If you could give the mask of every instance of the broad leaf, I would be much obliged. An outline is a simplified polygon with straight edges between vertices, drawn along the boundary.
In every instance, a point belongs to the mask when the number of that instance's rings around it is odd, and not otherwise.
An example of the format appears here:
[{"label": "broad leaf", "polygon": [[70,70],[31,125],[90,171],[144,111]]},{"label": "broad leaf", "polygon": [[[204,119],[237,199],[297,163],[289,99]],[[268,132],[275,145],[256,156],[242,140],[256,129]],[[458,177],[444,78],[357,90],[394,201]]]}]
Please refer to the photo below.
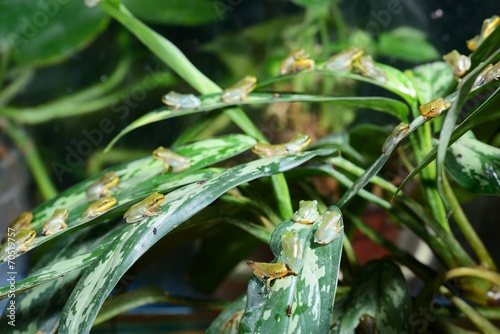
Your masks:
[{"label": "broad leaf", "polygon": [[[132,204],[155,191],[163,193],[170,191],[184,185],[202,180],[212,176],[218,171],[212,170],[197,170],[203,167],[222,161],[251,148],[256,142],[253,138],[243,135],[228,135],[222,137],[209,139],[178,147],[175,151],[182,155],[190,158],[190,168],[178,174],[163,173],[163,163],[151,157],[146,157],[123,165],[110,168],[90,179],[80,183],[68,189],[55,198],[41,205],[32,211],[34,216],[31,227],[37,232],[37,236],[30,245],[30,249],[86,225],[95,224],[120,215]],[[117,204],[104,214],[98,217],[88,220],[82,219],[82,213],[89,204],[85,196],[85,189],[95,181],[101,178],[103,174],[112,170],[121,178],[117,188],[112,191],[111,195],[117,199]],[[71,211],[66,221],[68,229],[50,236],[41,236],[41,231],[44,223],[52,214],[56,208],[65,208]]]},{"label": "broad leaf", "polygon": [[468,132],[450,147],[447,152],[445,162],[445,167],[452,177],[464,188],[472,192],[481,194],[500,195],[500,149],[486,144],[476,140],[472,133]]},{"label": "broad leaf", "polygon": [[382,333],[410,333],[411,300],[405,279],[397,265],[390,261],[386,260],[376,260],[368,263],[358,272],[344,307],[344,312],[341,320],[340,329],[340,333],[348,334],[353,333],[360,322],[368,322],[370,329],[372,320],[374,323],[373,328],[375,332]]},{"label": "broad leaf", "polygon": [[[275,280],[270,289],[266,288],[266,283],[254,277],[251,278],[248,289],[246,309],[240,324],[240,333],[326,333],[329,327],[334,301],[341,255],[343,234],[342,230],[337,238],[329,244],[321,245],[314,243],[314,235],[318,224],[312,225],[305,225],[288,220],[277,226],[271,239],[271,247],[277,263],[284,263],[282,251],[282,238],[284,233],[288,231],[297,232],[302,251],[302,257],[298,258],[297,276],[289,276]],[[335,207],[330,207],[330,211],[341,212]]]},{"label": "broad leaf", "polygon": [[421,105],[439,97],[444,97],[447,92],[456,84],[451,67],[446,62],[435,62],[428,64],[422,65],[406,72],[407,76],[411,78],[418,93],[419,98]]},{"label": "broad leaf", "polygon": [[439,59],[439,53],[433,45],[426,41],[426,35],[422,31],[409,27],[400,27],[386,33],[384,32],[379,35],[379,42],[377,46],[377,52],[382,55],[389,57],[395,57],[404,60],[414,62],[421,62]]},{"label": "broad leaf", "polygon": [[28,0],[18,0],[14,2],[7,0],[0,0],[0,50],[11,50],[13,60],[16,64],[26,66],[38,66],[50,64],[65,59],[84,47],[105,28],[109,20],[108,16],[98,8],[90,9],[84,6],[83,1],[40,1],[35,4]]},{"label": "broad leaf", "polygon": [[281,93],[277,95],[273,93],[251,93],[246,100],[232,103],[225,103],[220,100],[220,94],[212,94],[199,97],[202,103],[200,107],[196,109],[173,110],[166,107],[160,108],[144,115],[130,124],[117,135],[108,145],[106,150],[109,150],[123,136],[133,130],[145,125],[175,117],[223,108],[236,105],[267,104],[281,102],[328,102],[348,106],[367,108],[391,114],[401,119],[406,117],[408,113],[408,107],[403,103],[389,98],[373,97],[333,97],[301,94]]},{"label": "broad leaf", "polygon": [[127,270],[151,247],[161,238],[211,203],[227,191],[240,184],[260,177],[269,176],[295,167],[317,155],[326,155],[332,152],[327,150],[320,150],[284,157],[278,157],[266,159],[261,159],[231,168],[221,173],[201,184],[197,183],[185,186],[166,195],[165,200],[159,208],[159,215],[144,220],[138,223],[126,225],[121,234],[109,248],[87,269],[75,288],[64,308],[61,318],[59,333],[88,333],[100,307],[109,293]]}]

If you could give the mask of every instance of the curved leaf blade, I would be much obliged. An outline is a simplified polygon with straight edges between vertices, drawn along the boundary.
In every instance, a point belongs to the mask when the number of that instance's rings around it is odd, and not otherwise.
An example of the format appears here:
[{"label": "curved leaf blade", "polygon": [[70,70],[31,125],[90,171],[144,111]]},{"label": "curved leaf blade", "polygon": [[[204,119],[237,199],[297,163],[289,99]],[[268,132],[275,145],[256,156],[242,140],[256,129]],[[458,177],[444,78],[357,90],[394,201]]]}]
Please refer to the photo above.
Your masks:
[{"label": "curved leaf blade", "polygon": [[[147,157],[107,169],[94,177],[78,184],[68,189],[55,198],[41,205],[33,210],[34,218],[30,227],[37,232],[37,236],[30,245],[30,250],[48,241],[87,225],[95,224],[120,215],[134,202],[145,197],[154,191],[165,193],[184,185],[212,177],[218,171],[211,169],[198,170],[201,168],[227,159],[245,151],[252,147],[256,142],[254,138],[244,135],[237,134],[213,138],[177,147],[175,151],[180,154],[190,158],[190,168],[180,173],[174,174],[168,173],[162,174],[163,168],[163,163],[151,157]],[[83,212],[89,204],[85,196],[85,190],[89,185],[102,177],[105,173],[113,170],[120,178],[117,189],[110,194],[116,198],[118,203],[110,210],[101,216],[89,220],[85,220],[81,218]],[[67,208],[70,212],[67,222],[68,228],[62,232],[49,236],[41,236],[40,234],[45,220],[49,218],[56,208]]]},{"label": "curved leaf blade", "polygon": [[494,195],[500,195],[500,149],[486,144],[476,140],[472,133],[468,132],[450,147],[447,152],[445,160],[445,165],[446,169],[457,182],[464,188],[474,193]]},{"label": "curved leaf blade", "polygon": [[319,150],[285,157],[278,157],[254,161],[228,169],[202,184],[191,184],[167,194],[162,206],[160,214],[135,224],[128,224],[117,239],[85,273],[78,283],[63,309],[59,333],[88,333],[100,307],[107,296],[128,268],[161,238],[230,189],[242,183],[250,181],[260,177],[269,176],[293,168],[318,155],[326,155],[332,152],[328,150]]},{"label": "curved leaf blade", "polygon": [[215,94],[200,96],[201,104],[200,108],[194,109],[172,110],[167,107],[163,107],[146,114],[131,123],[116,136],[106,147],[105,151],[109,151],[119,139],[128,133],[140,127],[156,122],[168,119],[175,117],[223,108],[235,105],[242,105],[265,104],[281,102],[326,102],[353,107],[368,108],[390,114],[400,119],[405,119],[409,111],[407,106],[402,102],[392,99],[380,97],[333,97],[303,94],[283,93],[279,93],[277,97],[274,93],[250,93],[246,100],[232,103],[225,103],[220,100],[220,94]]},{"label": "curved leaf blade", "polygon": [[[280,257],[282,249],[281,240],[284,233],[288,231],[294,231],[298,233],[303,255],[301,259],[302,265],[297,276],[289,276],[276,280],[269,291],[264,283],[255,277],[251,278],[248,289],[246,309],[240,324],[240,333],[324,333],[328,332],[333,307],[342,250],[343,229],[335,240],[326,245],[319,245],[314,243],[314,234],[319,224],[311,225],[305,225],[288,220],[278,225],[273,233],[270,246],[278,263],[284,262]],[[334,206],[327,210],[341,212]]]},{"label": "curved leaf blade", "polygon": [[358,325],[362,318],[368,316],[374,318],[374,330],[379,333],[411,333],[410,323],[411,313],[411,298],[404,278],[398,266],[392,262],[387,260],[374,260],[365,265],[357,275],[354,282],[345,304],[340,326],[340,334],[354,333],[355,329]]}]

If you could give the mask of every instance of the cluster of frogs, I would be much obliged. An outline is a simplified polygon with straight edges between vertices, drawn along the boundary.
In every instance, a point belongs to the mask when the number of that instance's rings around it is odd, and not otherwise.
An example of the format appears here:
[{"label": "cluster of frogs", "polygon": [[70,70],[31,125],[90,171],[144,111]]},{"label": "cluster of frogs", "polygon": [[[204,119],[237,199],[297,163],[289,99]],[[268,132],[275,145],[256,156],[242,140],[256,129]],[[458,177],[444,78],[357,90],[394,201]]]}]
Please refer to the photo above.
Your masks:
[{"label": "cluster of frogs", "polygon": [[[266,280],[266,288],[271,289],[270,285],[273,280],[292,275],[298,275],[302,267],[303,255],[303,251],[298,233],[294,231],[288,231],[283,234],[281,241],[282,245],[282,250],[280,255],[281,263],[270,263],[247,261],[247,264],[254,270],[253,273],[259,279]],[[320,215],[317,208],[317,201],[300,201],[299,208],[293,215],[292,220],[296,223],[310,225],[317,224],[317,229],[314,235],[314,242],[321,245],[327,245],[337,238],[343,228],[341,224],[342,218],[340,211],[325,211],[323,215]]]},{"label": "cluster of frogs", "polygon": [[[117,204],[117,199],[109,195],[117,186],[119,182],[119,176],[114,172],[108,172],[99,179],[89,185],[86,190],[86,199],[94,202],[87,207],[82,214],[81,220],[86,221],[95,218],[105,213]],[[9,225],[2,241],[3,245],[0,251],[0,258],[4,258],[10,252],[17,254],[25,252],[29,250],[29,245],[35,238],[37,234],[30,226],[34,216],[31,212],[25,212],[21,214]],[[123,218],[129,223],[134,223],[144,219],[158,214],[156,210],[165,199],[165,195],[155,192],[138,203],[131,206],[124,214]],[[170,150],[159,146],[153,153],[153,157],[163,162],[164,166],[163,173],[167,172],[172,166],[172,173],[177,173],[189,168],[190,163],[189,159]],[[42,236],[49,236],[60,232],[67,229],[66,219],[68,218],[70,211],[65,208],[56,208],[50,218],[45,221],[41,233]]]}]

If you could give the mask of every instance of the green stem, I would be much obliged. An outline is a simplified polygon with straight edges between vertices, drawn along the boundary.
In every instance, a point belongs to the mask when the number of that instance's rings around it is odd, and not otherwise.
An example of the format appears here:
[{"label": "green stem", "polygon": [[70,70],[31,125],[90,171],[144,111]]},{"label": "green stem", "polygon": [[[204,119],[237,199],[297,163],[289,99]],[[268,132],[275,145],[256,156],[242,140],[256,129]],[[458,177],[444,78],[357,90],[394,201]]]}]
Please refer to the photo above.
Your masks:
[{"label": "green stem", "polygon": [[500,330],[493,325],[490,321],[485,318],[479,313],[471,306],[467,303],[461,299],[451,294],[449,290],[442,286],[441,285],[440,290],[443,294],[448,295],[451,301],[473,324],[480,330],[484,333],[493,334],[500,334]]},{"label": "green stem", "polygon": [[[221,88],[207,77],[194,66],[188,59],[175,45],[134,17],[132,13],[122,4],[118,2],[108,0],[100,3],[100,5],[108,14],[121,23],[130,31],[147,47],[159,58],[195,89],[202,94],[208,94],[222,92]],[[225,110],[226,115],[246,133],[262,141],[267,141],[262,134],[248,117],[241,109],[232,108]]]},{"label": "green stem", "polygon": [[4,81],[4,77],[6,72],[7,67],[9,63],[12,50],[9,46],[3,53],[3,56],[1,52],[0,51],[0,55],[2,55],[0,59],[0,88],[4,87],[3,86]]},{"label": "green stem", "polygon": [[45,200],[49,200],[57,195],[57,191],[53,185],[47,172],[43,165],[42,161],[34,143],[22,129],[14,125],[5,119],[0,119],[0,128],[4,128],[6,132],[12,139],[18,148],[24,153],[29,167],[40,190]]},{"label": "green stem", "polygon": [[338,39],[340,43],[344,43],[347,39],[346,26],[340,10],[337,5],[333,5],[332,8],[332,15],[337,29],[337,33]]},{"label": "green stem", "polygon": [[278,207],[280,214],[283,219],[292,218],[293,212],[288,186],[284,174],[280,173],[281,174],[276,174],[271,176],[271,181],[273,188],[277,201]]},{"label": "green stem", "polygon": [[478,257],[482,266],[494,270],[498,270],[493,259],[484,245],[482,241],[476,233],[467,217],[463,211],[461,206],[452,189],[446,176],[447,175],[443,175],[443,184],[444,190],[453,213],[453,216],[462,233]]},{"label": "green stem", "polygon": [[343,246],[344,252],[347,258],[351,268],[352,272],[354,273],[358,270],[360,265],[351,243],[349,239],[346,235],[344,235],[343,242]]},{"label": "green stem", "polygon": [[20,90],[24,88],[31,80],[33,78],[34,72],[32,69],[27,69],[20,72],[15,80],[8,86],[0,92],[0,116],[2,113],[2,107],[4,106],[18,94]]},{"label": "green stem", "polygon": [[447,272],[444,277],[444,281],[459,277],[465,276],[472,277],[476,277],[484,279],[496,286],[500,286],[500,274],[480,267],[476,268],[464,267],[455,268]]}]

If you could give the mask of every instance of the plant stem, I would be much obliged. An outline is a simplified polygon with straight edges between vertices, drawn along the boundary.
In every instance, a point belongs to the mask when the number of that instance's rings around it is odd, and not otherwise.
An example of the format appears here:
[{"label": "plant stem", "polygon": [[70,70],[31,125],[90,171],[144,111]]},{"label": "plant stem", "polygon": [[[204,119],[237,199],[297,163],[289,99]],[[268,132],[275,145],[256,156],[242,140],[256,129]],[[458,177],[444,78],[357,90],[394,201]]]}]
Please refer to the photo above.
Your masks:
[{"label": "plant stem", "polygon": [[343,248],[346,256],[350,265],[352,272],[354,273],[358,270],[360,265],[353,248],[351,243],[348,237],[344,234],[343,243]]},{"label": "plant stem", "polygon": [[12,139],[18,148],[24,153],[29,167],[39,188],[44,199],[48,200],[56,196],[57,192],[42,162],[39,154],[33,141],[28,136],[23,129],[14,125],[5,119],[0,119],[0,128],[4,128],[6,132]]},{"label": "plant stem", "polygon": [[31,80],[33,78],[34,72],[32,69],[27,69],[20,72],[17,78],[8,86],[0,92],[0,114],[2,114],[2,107],[6,105],[14,96],[18,94],[20,90],[24,88]]},{"label": "plant stem", "polygon": [[460,298],[453,295],[451,293],[449,290],[442,286],[441,285],[440,290],[443,294],[448,295],[451,301],[460,311],[464,313],[467,318],[480,330],[484,333],[493,334],[500,334],[500,330],[493,325],[490,321],[485,318],[480,314],[471,306]]},{"label": "plant stem", "polygon": [[488,281],[497,286],[500,286],[500,274],[480,267],[476,268],[464,267],[456,268],[451,270],[446,273],[444,279],[445,281],[457,277],[465,276],[482,278]]},{"label": "plant stem", "polygon": [[494,270],[498,270],[493,259],[470,223],[452,189],[446,176],[447,175],[443,175],[443,187],[453,213],[453,216],[462,233],[478,257],[482,266]]}]

